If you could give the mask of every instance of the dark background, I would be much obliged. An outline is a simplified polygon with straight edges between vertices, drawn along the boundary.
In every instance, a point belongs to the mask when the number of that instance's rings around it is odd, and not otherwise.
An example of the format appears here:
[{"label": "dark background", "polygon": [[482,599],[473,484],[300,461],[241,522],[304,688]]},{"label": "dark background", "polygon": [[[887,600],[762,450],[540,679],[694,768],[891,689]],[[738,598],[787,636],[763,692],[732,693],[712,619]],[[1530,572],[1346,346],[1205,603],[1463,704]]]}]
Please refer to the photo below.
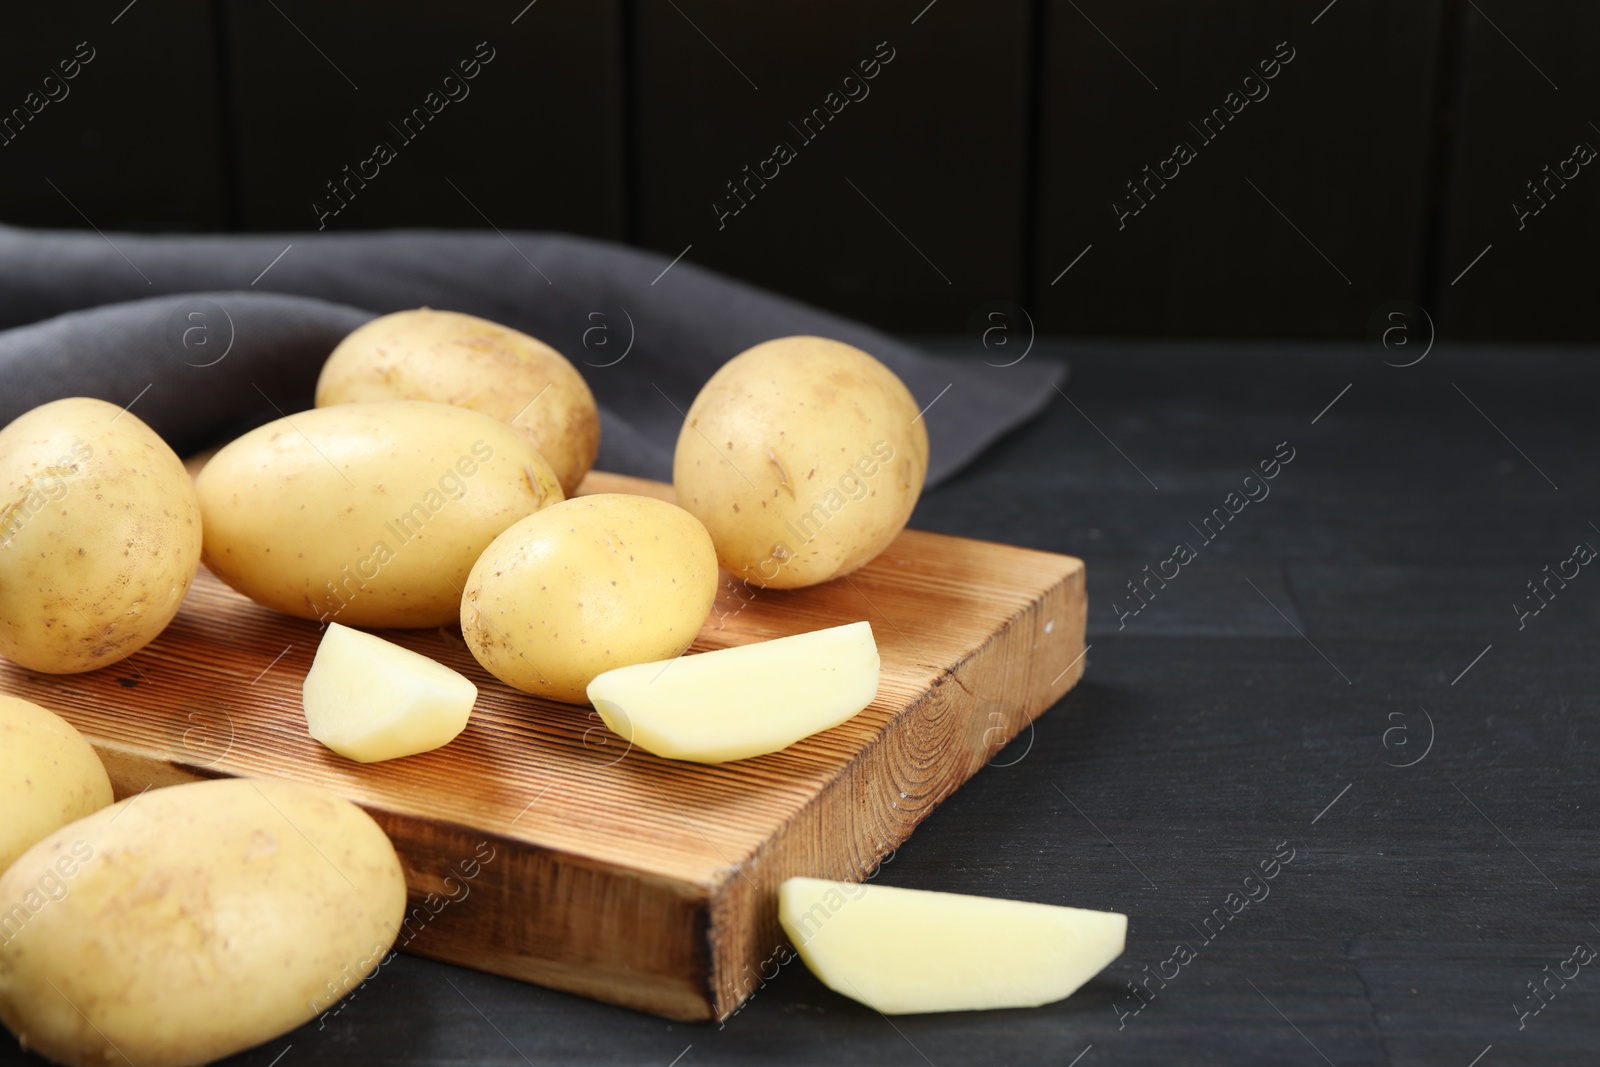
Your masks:
[{"label": "dark background", "polygon": [[[686,0],[327,3],[290,0],[101,0],[8,12],[0,43],[0,114],[8,114],[82,40],[96,51],[61,101],[49,104],[0,149],[0,220],[22,225],[154,230],[314,230],[325,185],[388,139],[398,155],[326,225],[337,231],[405,226],[560,230],[633,243],[711,267],[894,331],[953,334],[993,327],[1096,336],[1367,337],[1382,307],[1399,299],[1424,307],[1441,339],[1586,340],[1596,335],[1584,285],[1600,201],[1586,167],[1520,228],[1510,204],[1581,140],[1600,147],[1593,48],[1600,11],[1572,3],[1441,0],[1221,1],[907,0],[900,2]],[[1210,145],[1189,130],[1282,41],[1295,57]],[[484,40],[496,58],[409,144],[389,130]],[[811,144],[790,129],[882,42],[895,57]],[[711,202],[784,139],[799,156],[720,229]],[[1121,228],[1111,203],[1184,138],[1199,156]]]},{"label": "dark background", "polygon": [[[239,1067],[308,1063],[1052,1065],[1594,1065],[1600,1030],[1600,973],[1592,965],[1535,1014],[1530,988],[1583,942],[1599,947],[1600,579],[1587,572],[1529,619],[1528,583],[1600,535],[1600,469],[1589,241],[1600,221],[1600,179],[1585,168],[1519,229],[1511,202],[1580,140],[1600,146],[1594,6],[1506,0],[903,3],[513,0],[500,5],[320,4],[302,0],[115,0],[7,15],[0,49],[0,117],[82,39],[97,57],[0,155],[0,222],[157,231],[314,229],[313,199],[482,40],[497,58],[328,225],[342,231],[401,226],[556,229],[635,243],[738,276],[898,332],[950,335],[929,347],[970,356],[977,333],[1028,329],[1073,368],[1066,395],[918,504],[916,527],[1081,555],[1088,563],[1090,644],[1084,682],[943,805],[877,874],[881,883],[1126,911],[1128,952],[1072,998],[1037,1010],[882,1018],[791,964],[724,1027],[687,1025],[405,955],[333,1016],[238,1056]],[[1298,452],[1273,489],[1135,618],[1118,620],[1128,581],[1156,562],[1283,440]],[[883,40],[896,58],[722,230],[711,202]],[[1122,230],[1110,204],[1281,41],[1294,60]],[[1128,989],[1282,841],[1297,853],[1273,888],[1131,1021]],[[1400,348],[1422,326],[1437,349]],[[4,1042],[0,1060],[36,1064]]]},{"label": "dark background", "polygon": [[[1531,993],[1583,944],[1600,951],[1600,659],[1600,563],[1592,563],[1540,608],[1527,587],[1584,543],[1600,546],[1600,447],[1588,400],[1600,386],[1600,361],[1573,351],[1442,345],[1414,367],[1386,366],[1372,346],[1187,341],[1067,343],[1042,339],[1035,357],[1071,358],[1070,392],[950,480],[922,495],[914,526],[1083,556],[1087,566],[1089,647],[1083,681],[937,809],[873,876],[879,884],[1116,910],[1130,916],[1126,952],[1070,998],[1034,1009],[885,1017],[828,989],[794,961],[723,1025],[680,1023],[403,953],[330,1014],[230,1059],[227,1067],[592,1065],[596,1067],[1366,1067],[1594,1067],[1600,1030],[1600,958],[1542,1002]],[[1295,454],[1270,488],[1208,544],[1192,529],[1284,442]],[[1204,945],[1199,925],[1280,846],[1295,856],[1260,900]],[[1199,555],[1132,617],[1127,585],[1183,540]],[[1198,956],[1142,1009],[1126,985],[1159,970],[1181,942]],[[0,1038],[0,1063],[42,1066]]]}]

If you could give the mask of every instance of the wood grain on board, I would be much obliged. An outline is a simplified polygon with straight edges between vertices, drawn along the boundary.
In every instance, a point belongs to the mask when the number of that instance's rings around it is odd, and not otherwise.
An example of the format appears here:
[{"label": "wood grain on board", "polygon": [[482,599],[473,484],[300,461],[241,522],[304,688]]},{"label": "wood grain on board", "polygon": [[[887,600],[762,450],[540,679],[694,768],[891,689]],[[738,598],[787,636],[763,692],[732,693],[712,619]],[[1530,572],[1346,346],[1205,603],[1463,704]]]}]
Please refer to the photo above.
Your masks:
[{"label": "wood grain on board", "polygon": [[[308,738],[299,691],[318,642],[317,624],[262,609],[202,571],[178,617],[158,640],[125,662],[81,676],[42,675],[0,662],[0,688],[53,708],[82,730],[103,756],[119,798],[146,788],[217,776],[267,776],[320,784],[364,806],[390,834],[406,868],[413,915],[399,941],[405,950],[683,1020],[724,1018],[752,993],[787,945],[776,920],[775,888],[789,875],[863,879],[948,794],[1077,682],[1083,669],[1085,606],[1083,563],[1074,557],[907,530],[877,560],[846,578],[801,591],[735,591],[727,583],[693,650],[720,648],[863,619],[871,621],[883,661],[879,698],[853,720],[777,753],[713,767],[670,761],[627,748],[589,709],[543,701],[509,689],[478,667],[455,629],[389,632],[386,636],[466,673],[480,688],[479,702],[463,735],[435,752],[366,766],[343,759]],[[671,498],[668,486],[595,472],[579,490],[644,492]]]}]

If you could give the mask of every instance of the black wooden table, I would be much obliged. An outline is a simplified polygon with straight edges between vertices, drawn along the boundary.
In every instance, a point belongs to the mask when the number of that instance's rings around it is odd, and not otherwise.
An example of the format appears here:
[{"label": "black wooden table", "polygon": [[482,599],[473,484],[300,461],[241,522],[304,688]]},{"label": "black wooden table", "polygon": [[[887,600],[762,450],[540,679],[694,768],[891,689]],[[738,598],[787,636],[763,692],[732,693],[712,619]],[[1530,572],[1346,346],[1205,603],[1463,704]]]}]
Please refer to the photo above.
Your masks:
[{"label": "black wooden table", "polygon": [[1385,366],[1382,350],[1274,345],[1071,346],[1069,396],[921,502],[915,526],[1082,555],[1089,565],[1091,652],[1084,682],[941,807],[880,871],[880,883],[1122,910],[1131,917],[1126,955],[1069,1000],[1036,1010],[888,1018],[830,992],[794,961],[724,1025],[684,1025],[413,957],[400,957],[334,1015],[229,1062],[262,1066],[318,1063],[668,1064],[969,1064],[1472,1065],[1600,1063],[1600,958],[1600,905],[1597,883],[1600,568],[1584,561],[1600,540],[1600,435],[1594,413],[1600,363],[1591,352],[1436,349],[1414,367]]}]

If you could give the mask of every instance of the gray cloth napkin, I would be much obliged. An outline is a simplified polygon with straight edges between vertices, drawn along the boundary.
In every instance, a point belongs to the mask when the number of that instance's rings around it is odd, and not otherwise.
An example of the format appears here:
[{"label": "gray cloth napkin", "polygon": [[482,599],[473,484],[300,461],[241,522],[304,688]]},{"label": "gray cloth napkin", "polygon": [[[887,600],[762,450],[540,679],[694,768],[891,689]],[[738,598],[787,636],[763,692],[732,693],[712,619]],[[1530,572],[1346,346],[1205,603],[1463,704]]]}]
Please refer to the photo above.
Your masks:
[{"label": "gray cloth napkin", "polygon": [[585,238],[525,232],[505,234],[414,231],[344,234],[158,236],[39,231],[0,226],[0,425],[48,400],[84,394],[127,406],[183,453],[208,447],[263,421],[308,407],[321,364],[343,335],[378,314],[422,306],[471,313],[528,332],[565,354],[585,376],[602,409],[602,469],[670,480],[672,452],[684,414],[699,389],[721,364],[750,346],[781,335],[807,334],[833,338],[869,351],[900,375],[926,412],[931,445],[929,485],[948,477],[994,441],[1041,411],[1065,376],[1064,364],[1038,358],[998,367],[980,359],[937,358],[863,325],[657,254]]}]

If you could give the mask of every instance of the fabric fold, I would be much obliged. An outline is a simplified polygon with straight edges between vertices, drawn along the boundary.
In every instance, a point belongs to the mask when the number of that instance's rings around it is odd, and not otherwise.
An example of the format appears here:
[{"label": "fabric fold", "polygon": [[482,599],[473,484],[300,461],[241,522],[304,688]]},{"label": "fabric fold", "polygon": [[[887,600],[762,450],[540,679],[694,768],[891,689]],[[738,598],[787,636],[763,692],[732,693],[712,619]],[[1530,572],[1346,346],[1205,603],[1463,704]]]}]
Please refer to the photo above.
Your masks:
[{"label": "fabric fold", "polygon": [[375,315],[422,306],[467,312],[525,331],[564,353],[584,375],[602,408],[602,468],[648,477],[670,478],[671,454],[684,414],[700,387],[722,363],[754,344],[784,335],[809,334],[837,339],[871,352],[902,377],[926,413],[931,445],[929,484],[940,482],[1043,408],[1066,374],[1062,363],[1038,358],[1000,367],[973,359],[935,357],[871,328],[668,257],[592,239],[550,234],[399,231],[359,234],[149,236],[0,228],[0,424],[51,398],[83,394],[127,405],[182,451],[207,447],[258,422],[308,407],[320,365],[340,338]]}]

